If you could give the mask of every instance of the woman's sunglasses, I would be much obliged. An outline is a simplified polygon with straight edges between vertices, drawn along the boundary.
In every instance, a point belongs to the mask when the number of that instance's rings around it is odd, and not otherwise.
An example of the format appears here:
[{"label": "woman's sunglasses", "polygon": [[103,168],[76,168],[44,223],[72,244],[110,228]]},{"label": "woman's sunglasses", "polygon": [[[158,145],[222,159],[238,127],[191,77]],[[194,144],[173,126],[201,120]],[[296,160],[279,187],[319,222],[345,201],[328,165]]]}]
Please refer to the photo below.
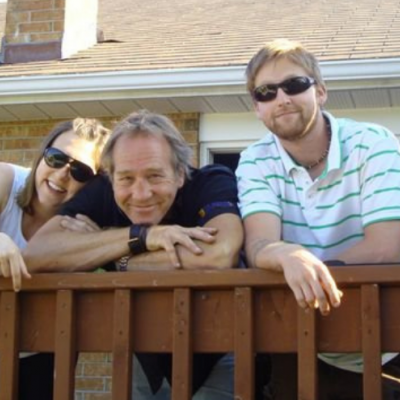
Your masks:
[{"label": "woman's sunglasses", "polygon": [[92,178],[94,174],[91,168],[85,164],[81,162],[70,157],[59,149],[53,147],[49,147],[45,149],[43,157],[45,162],[49,167],[57,169],[63,168],[67,163],[70,167],[70,173],[72,177],[77,181],[82,183],[86,182]]},{"label": "woman's sunglasses", "polygon": [[274,100],[277,96],[278,90],[280,88],[289,96],[296,95],[304,92],[317,82],[314,79],[309,77],[302,77],[301,76],[287,79],[277,84],[263,84],[256,88],[253,92],[253,97],[256,101],[261,102],[266,102]]}]

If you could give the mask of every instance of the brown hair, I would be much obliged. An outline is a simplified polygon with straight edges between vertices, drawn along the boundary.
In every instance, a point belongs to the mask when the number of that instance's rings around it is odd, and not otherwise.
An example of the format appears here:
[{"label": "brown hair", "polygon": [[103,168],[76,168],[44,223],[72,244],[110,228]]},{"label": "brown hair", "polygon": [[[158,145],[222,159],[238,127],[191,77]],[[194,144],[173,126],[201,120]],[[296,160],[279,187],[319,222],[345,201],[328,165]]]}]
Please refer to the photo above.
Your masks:
[{"label": "brown hair", "polygon": [[100,158],[101,152],[110,134],[110,130],[101,125],[100,122],[94,119],[77,118],[73,120],[60,123],[54,127],[52,131],[45,137],[37,154],[33,160],[31,170],[26,180],[24,187],[19,193],[17,197],[17,204],[26,212],[32,215],[34,211],[32,208],[32,201],[36,193],[35,181],[35,177],[38,166],[43,156],[44,151],[53,144],[56,139],[65,132],[73,131],[78,137],[91,142],[95,142],[96,147],[95,158],[96,171],[100,165]]},{"label": "brown hair", "polygon": [[119,138],[126,135],[132,137],[142,135],[156,136],[165,138],[170,146],[171,150],[173,167],[176,173],[183,171],[188,178],[190,169],[190,163],[192,155],[192,150],[174,124],[170,119],[163,115],[152,113],[146,110],[142,110],[132,113],[116,125],[111,136],[104,149],[102,157],[102,166],[111,178],[114,171],[114,167],[113,150]]},{"label": "brown hair", "polygon": [[286,58],[295,64],[303,68],[309,76],[315,79],[317,85],[325,87],[319,66],[318,61],[314,55],[308,51],[298,42],[291,41],[287,39],[277,39],[268,43],[254,55],[248,64],[246,70],[247,88],[251,96],[255,88],[255,80],[260,69],[266,64],[279,59]]}]

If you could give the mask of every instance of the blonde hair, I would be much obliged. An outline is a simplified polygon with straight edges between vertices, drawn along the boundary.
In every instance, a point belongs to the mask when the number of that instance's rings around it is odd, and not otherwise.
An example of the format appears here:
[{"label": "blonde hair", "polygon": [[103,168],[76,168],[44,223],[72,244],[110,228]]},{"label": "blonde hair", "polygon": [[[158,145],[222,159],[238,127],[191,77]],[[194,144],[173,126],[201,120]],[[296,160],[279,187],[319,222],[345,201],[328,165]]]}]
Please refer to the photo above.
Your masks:
[{"label": "blonde hair", "polygon": [[268,43],[257,52],[252,58],[248,64],[246,70],[247,88],[251,96],[255,88],[255,80],[261,68],[268,63],[281,59],[286,58],[295,64],[303,68],[310,77],[315,79],[317,85],[325,87],[318,61],[315,56],[304,48],[301,43],[284,39],[277,39]]}]

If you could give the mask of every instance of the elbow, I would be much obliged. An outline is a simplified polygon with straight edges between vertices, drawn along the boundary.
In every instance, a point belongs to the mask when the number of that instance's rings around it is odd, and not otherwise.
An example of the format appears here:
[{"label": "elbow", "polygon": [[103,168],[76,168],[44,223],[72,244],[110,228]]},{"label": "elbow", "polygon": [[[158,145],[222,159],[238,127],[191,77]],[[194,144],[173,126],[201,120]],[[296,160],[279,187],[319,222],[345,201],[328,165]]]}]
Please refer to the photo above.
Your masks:
[{"label": "elbow", "polygon": [[209,263],[209,267],[219,270],[229,269],[234,268],[238,265],[239,261],[240,248],[234,248],[228,245],[217,246],[219,247],[216,249],[211,253],[213,253]]}]

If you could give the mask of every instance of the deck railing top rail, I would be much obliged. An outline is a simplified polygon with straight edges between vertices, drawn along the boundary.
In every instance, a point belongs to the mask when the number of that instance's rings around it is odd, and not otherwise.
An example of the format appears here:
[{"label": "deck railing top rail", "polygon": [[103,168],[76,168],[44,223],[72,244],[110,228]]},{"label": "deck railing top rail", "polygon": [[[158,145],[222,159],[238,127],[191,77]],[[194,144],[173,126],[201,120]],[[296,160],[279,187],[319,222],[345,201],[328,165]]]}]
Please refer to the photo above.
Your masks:
[{"label": "deck railing top rail", "polygon": [[[118,272],[96,273],[58,273],[33,275],[32,279],[24,280],[21,291],[40,291],[69,289],[84,290],[145,289],[154,289],[183,287],[196,288],[216,288],[249,287],[257,288],[264,287],[274,288],[287,286],[282,274],[261,270],[254,270],[240,269],[219,271],[211,270],[191,271],[184,270],[174,271],[158,271],[150,272],[146,271],[128,272],[124,273]],[[400,285],[400,264],[374,265],[367,264],[337,267],[331,267],[333,276],[339,286],[348,287],[374,283],[382,285]],[[0,279],[0,292],[12,290],[11,279]]]}]

